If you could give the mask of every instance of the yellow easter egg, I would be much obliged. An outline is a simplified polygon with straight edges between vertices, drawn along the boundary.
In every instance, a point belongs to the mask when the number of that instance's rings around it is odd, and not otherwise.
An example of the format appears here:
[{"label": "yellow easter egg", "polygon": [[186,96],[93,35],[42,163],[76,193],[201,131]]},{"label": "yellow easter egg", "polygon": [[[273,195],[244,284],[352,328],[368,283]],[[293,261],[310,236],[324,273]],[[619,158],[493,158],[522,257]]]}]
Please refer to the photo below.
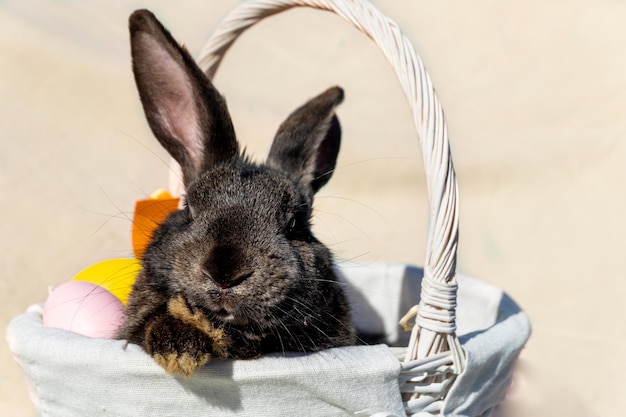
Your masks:
[{"label": "yellow easter egg", "polygon": [[79,272],[72,280],[85,281],[102,287],[110,292],[126,306],[128,297],[141,266],[139,261],[135,259],[121,258],[119,259],[111,259],[99,262],[88,267]]}]

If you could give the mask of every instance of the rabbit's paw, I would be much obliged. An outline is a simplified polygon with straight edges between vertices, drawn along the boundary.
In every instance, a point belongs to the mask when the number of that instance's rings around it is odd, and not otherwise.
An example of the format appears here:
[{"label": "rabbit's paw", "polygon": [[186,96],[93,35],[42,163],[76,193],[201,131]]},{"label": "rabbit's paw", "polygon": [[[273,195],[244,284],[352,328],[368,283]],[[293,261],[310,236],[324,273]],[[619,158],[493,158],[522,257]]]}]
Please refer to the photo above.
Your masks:
[{"label": "rabbit's paw", "polygon": [[211,356],[210,349],[210,341],[206,340],[206,336],[197,330],[170,316],[162,316],[159,321],[153,323],[146,339],[144,348],[153,358],[162,367],[169,373],[175,375],[182,375],[189,377],[194,374],[197,369],[209,361]]},{"label": "rabbit's paw", "polygon": [[193,376],[196,370],[208,362],[211,357],[222,357],[226,355],[226,339],[223,330],[215,327],[199,312],[191,310],[181,296],[169,301],[167,314],[161,316],[148,327],[145,348],[151,355],[155,361],[169,373],[175,375]]},{"label": "rabbit's paw", "polygon": [[224,335],[223,329],[214,327],[204,315],[198,311],[193,311],[187,304],[182,296],[178,295],[177,297],[171,299],[168,303],[168,312],[174,317],[204,334],[211,342],[211,351],[214,356],[223,357],[227,357],[228,346],[227,339]]}]

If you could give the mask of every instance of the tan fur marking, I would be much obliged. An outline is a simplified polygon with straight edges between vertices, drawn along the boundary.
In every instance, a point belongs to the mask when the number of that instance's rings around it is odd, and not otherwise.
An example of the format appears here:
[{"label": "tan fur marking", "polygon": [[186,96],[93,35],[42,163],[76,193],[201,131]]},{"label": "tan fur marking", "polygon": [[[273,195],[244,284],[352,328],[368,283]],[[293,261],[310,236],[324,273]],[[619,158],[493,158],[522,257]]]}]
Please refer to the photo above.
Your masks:
[{"label": "tan fur marking", "polygon": [[182,296],[179,295],[174,298],[170,299],[168,303],[168,312],[174,317],[192,326],[205,333],[207,333],[214,328],[203,315],[198,312],[194,313],[190,310]]},{"label": "tan fur marking", "polygon": [[216,356],[224,358],[227,357],[228,348],[228,344],[221,329],[215,329],[213,334],[208,334],[212,341],[212,348]]},{"label": "tan fur marking", "polygon": [[188,354],[184,353],[180,356],[174,353],[171,353],[166,355],[156,354],[152,358],[169,373],[173,375],[183,374],[187,378],[191,377],[197,369],[207,363],[209,359],[209,355],[207,354],[203,355],[197,359],[193,358]]},{"label": "tan fur marking", "polygon": [[222,357],[226,357],[228,345],[224,335],[223,329],[216,328],[199,312],[192,312],[181,295],[179,295],[174,298],[170,299],[168,303],[168,312],[174,317],[194,327],[204,333],[211,339],[213,350],[216,356]]}]

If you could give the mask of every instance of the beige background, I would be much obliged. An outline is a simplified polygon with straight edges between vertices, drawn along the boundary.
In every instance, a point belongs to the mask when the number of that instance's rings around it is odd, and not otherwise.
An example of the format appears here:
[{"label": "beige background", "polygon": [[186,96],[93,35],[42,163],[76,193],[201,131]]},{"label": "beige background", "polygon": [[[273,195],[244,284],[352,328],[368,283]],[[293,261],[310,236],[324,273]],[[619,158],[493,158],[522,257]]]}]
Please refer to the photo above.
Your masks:
[{"label": "beige background", "polygon": [[[381,0],[375,4],[403,27],[428,67],[446,111],[461,192],[461,238],[458,270],[501,286],[528,312],[535,330],[520,363],[516,387],[501,414],[508,416],[622,416],[626,409],[626,324],[624,267],[626,133],[626,3],[612,0],[493,1],[457,2],[447,1]],[[131,77],[126,19],[134,8],[150,7],[193,53],[197,53],[215,25],[238,1],[61,1],[7,0],[0,2],[0,306],[0,328],[31,304],[45,300],[48,285],[60,284],[94,261],[130,255],[129,221],[134,201],[167,184],[166,156],[147,130]],[[317,234],[341,257],[367,263],[378,259],[422,263],[426,229],[426,200],[419,148],[404,98],[384,59],[368,40],[334,16],[319,12],[293,11],[264,22],[244,35],[228,56],[215,81],[228,100],[240,140],[258,157],[264,156],[276,126],[296,106],[334,83],[346,89],[346,100],[339,112],[344,129],[344,144],[336,175],[317,201]],[[34,416],[19,368],[13,362],[5,342],[0,345],[0,416]]]}]

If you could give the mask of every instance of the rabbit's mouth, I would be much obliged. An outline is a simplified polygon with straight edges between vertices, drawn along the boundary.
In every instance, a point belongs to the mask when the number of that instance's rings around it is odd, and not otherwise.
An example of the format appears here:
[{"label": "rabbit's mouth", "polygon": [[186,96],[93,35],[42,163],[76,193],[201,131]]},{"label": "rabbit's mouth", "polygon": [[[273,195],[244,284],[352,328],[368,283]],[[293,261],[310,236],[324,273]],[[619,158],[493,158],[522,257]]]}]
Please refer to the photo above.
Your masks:
[{"label": "rabbit's mouth", "polygon": [[225,322],[229,322],[234,321],[235,317],[231,310],[231,295],[229,289],[221,289],[215,292],[211,292],[211,299],[213,306],[211,306],[212,313],[218,318]]},{"label": "rabbit's mouth", "polygon": [[243,322],[248,321],[242,315],[237,313],[236,303],[233,299],[233,295],[226,291],[223,290],[216,294],[212,297],[210,309],[213,315],[218,319],[225,323],[234,323],[243,324]]},{"label": "rabbit's mouth", "polygon": [[240,325],[247,325],[251,319],[246,309],[241,307],[247,298],[232,288],[220,288],[218,289],[209,289],[208,296],[203,303],[205,308],[218,320],[224,323]]},{"label": "rabbit's mouth", "polygon": [[219,317],[222,320],[228,322],[234,321],[235,319],[234,315],[230,312],[224,308],[222,308],[214,314]]}]

